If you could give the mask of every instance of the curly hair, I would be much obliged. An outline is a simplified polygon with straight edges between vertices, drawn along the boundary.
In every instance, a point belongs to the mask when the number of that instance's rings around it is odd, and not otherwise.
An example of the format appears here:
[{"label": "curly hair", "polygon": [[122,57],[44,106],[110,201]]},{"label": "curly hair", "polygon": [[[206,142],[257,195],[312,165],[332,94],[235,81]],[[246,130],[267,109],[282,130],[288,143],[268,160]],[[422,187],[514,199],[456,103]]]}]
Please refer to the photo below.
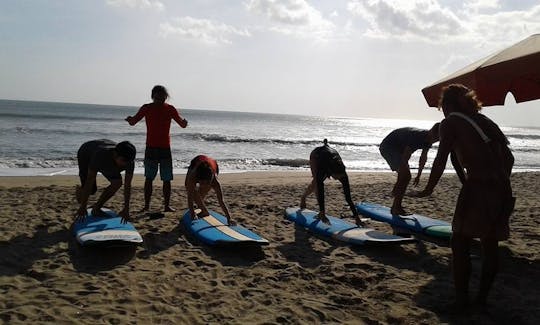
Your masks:
[{"label": "curly hair", "polygon": [[444,106],[449,105],[453,106],[456,110],[465,113],[474,113],[479,112],[482,108],[482,103],[478,99],[475,91],[461,84],[451,84],[446,86],[442,90],[441,95],[438,107],[441,108]]}]

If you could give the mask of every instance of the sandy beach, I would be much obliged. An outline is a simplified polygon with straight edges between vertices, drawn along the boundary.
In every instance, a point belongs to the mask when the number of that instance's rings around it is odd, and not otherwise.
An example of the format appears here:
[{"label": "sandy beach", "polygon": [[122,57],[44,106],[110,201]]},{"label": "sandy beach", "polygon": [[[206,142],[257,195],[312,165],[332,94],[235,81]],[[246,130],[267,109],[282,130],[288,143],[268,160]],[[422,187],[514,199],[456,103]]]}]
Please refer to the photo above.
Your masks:
[{"label": "sandy beach", "polygon": [[[181,174],[173,182],[172,204],[178,211],[153,220],[135,213],[143,207],[143,178],[139,175],[134,179],[132,201],[133,222],[144,238],[144,244],[134,249],[84,249],[77,245],[70,231],[76,204],[73,193],[78,176],[26,177],[0,177],[0,322],[8,324],[21,323],[109,323],[114,324],[287,323],[412,324],[465,323],[540,324],[540,201],[540,173],[516,173],[512,179],[517,203],[511,222],[511,238],[500,245],[501,269],[490,296],[488,312],[459,316],[451,314],[446,306],[454,297],[450,271],[451,253],[449,248],[424,241],[400,246],[367,246],[353,247],[315,236],[284,219],[283,209],[298,205],[300,196],[310,180],[309,174],[301,172],[249,172],[220,175],[226,201],[236,221],[255,231],[270,241],[270,245],[260,249],[244,251],[209,248],[189,237],[178,222],[186,206],[186,195]],[[405,207],[414,212],[450,221],[460,185],[455,175],[444,175],[432,197],[423,199],[405,198]],[[351,173],[353,200],[391,204],[390,191],[396,176],[390,173]],[[327,185],[327,212],[335,216],[349,215],[338,181],[328,180]],[[472,295],[477,287],[481,253],[476,249],[473,253]],[[161,182],[156,180],[152,205],[154,211],[161,209]],[[118,193],[107,206],[117,211],[122,208],[122,194]],[[392,229],[384,224],[369,221],[369,227],[388,232]],[[211,196],[207,206],[220,212],[215,197]],[[315,196],[308,198],[308,208],[317,209]],[[98,187],[100,192],[105,182],[99,178]]]}]

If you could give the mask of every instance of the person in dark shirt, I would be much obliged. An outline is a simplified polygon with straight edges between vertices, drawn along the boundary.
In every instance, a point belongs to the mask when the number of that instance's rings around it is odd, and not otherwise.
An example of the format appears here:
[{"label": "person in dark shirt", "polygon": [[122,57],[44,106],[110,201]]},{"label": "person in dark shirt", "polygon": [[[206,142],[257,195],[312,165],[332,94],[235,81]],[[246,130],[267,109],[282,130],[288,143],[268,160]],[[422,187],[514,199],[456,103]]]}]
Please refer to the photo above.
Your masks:
[{"label": "person in dark shirt", "polygon": [[97,192],[96,178],[98,171],[111,183],[103,192],[96,203],[92,207],[92,215],[97,216],[104,216],[104,212],[101,209],[104,205],[117,191],[122,185],[122,179],[121,172],[125,170],[124,195],[124,208],[119,214],[125,222],[129,221],[130,217],[129,207],[130,203],[131,185],[134,169],[134,161],[136,154],[136,148],[129,141],[124,141],[117,144],[110,140],[103,139],[86,142],[80,147],[77,154],[81,187],[77,187],[76,195],[77,200],[80,205],[76,216],[78,220],[83,220],[87,215],[87,204],[90,195]]},{"label": "person in dark shirt", "polygon": [[435,123],[430,130],[426,130],[409,127],[400,128],[393,131],[384,138],[379,147],[380,152],[389,165],[392,171],[397,171],[398,175],[397,180],[393,188],[392,193],[394,200],[391,209],[392,215],[408,215],[402,206],[403,198],[407,187],[411,179],[410,167],[408,162],[412,154],[419,149],[423,149],[419,161],[418,173],[413,182],[414,186],[418,185],[422,171],[427,159],[427,154],[433,143],[439,141],[439,123]]},{"label": "person in dark shirt", "polygon": [[345,166],[338,152],[334,149],[328,146],[327,139],[324,139],[324,145],[316,148],[310,153],[310,164],[313,180],[307,188],[301,198],[300,209],[306,209],[306,197],[315,191],[319,207],[319,212],[318,217],[323,223],[331,224],[326,215],[325,208],[325,202],[324,181],[331,177],[338,180],[342,183],[345,198],[351,210],[358,226],[362,225],[359,215],[355,207],[351,197],[349,181]]}]

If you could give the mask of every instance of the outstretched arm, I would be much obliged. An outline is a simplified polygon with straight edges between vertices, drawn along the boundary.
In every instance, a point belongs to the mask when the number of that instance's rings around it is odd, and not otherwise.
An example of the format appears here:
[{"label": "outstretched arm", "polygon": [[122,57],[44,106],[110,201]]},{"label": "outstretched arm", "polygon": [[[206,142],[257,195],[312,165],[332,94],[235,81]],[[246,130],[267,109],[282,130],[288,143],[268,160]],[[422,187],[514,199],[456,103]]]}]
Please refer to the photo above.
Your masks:
[{"label": "outstretched arm", "polygon": [[422,197],[431,195],[434,189],[443,173],[445,169],[448,157],[453,147],[455,140],[455,133],[453,127],[447,119],[446,119],[441,122],[440,127],[440,140],[438,152],[433,164],[429,180],[424,190],[416,195],[414,196]]},{"label": "outstretched arm", "polygon": [[358,212],[352,200],[350,190],[350,185],[349,180],[347,175],[345,174],[346,175],[342,177],[338,180],[342,183],[343,191],[346,201],[348,204],[353,214],[353,216],[358,216]]},{"label": "outstretched arm", "polygon": [[427,154],[429,150],[429,148],[425,148],[424,150],[423,148],[419,161],[418,173],[417,175],[413,182],[413,185],[416,186],[419,184],[419,181],[424,167],[427,160]]},{"label": "outstretched arm", "polygon": [[179,126],[183,128],[186,128],[188,124],[188,122],[185,118],[181,117],[176,108],[172,107],[171,113],[172,115],[172,117]]},{"label": "outstretched arm", "polygon": [[130,116],[126,117],[125,121],[126,121],[132,126],[139,122],[145,115],[146,113],[146,106],[142,106],[136,114],[135,116]]},{"label": "outstretched arm", "polygon": [[229,209],[228,208],[224,201],[223,196],[222,190],[221,186],[219,182],[215,177],[212,186],[214,190],[216,193],[218,201],[224,213],[227,218],[228,223],[231,224],[232,222],[230,215]]}]

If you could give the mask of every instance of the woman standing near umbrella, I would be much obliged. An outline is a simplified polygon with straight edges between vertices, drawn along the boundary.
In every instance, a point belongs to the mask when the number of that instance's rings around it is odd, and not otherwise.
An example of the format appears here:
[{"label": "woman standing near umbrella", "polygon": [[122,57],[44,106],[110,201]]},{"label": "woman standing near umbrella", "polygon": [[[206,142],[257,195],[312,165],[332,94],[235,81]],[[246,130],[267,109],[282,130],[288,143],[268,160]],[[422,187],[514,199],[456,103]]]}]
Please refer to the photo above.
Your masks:
[{"label": "woman standing near umbrella", "polygon": [[475,302],[480,306],[485,306],[488,293],[498,270],[498,241],[509,238],[509,217],[513,209],[514,200],[509,179],[514,159],[508,147],[508,141],[497,125],[487,117],[479,113],[482,108],[480,103],[476,98],[475,92],[462,85],[452,84],[443,89],[440,104],[445,116],[440,126],[440,144],[426,189],[414,196],[420,197],[429,196],[433,191],[444,170],[448,156],[453,149],[456,153],[459,164],[457,168],[466,170],[464,183],[459,195],[452,223],[453,233],[451,243],[453,258],[453,272],[456,294],[456,308],[463,309],[468,306],[468,285],[471,271],[470,246],[473,238],[481,238],[483,258],[480,286]]}]

